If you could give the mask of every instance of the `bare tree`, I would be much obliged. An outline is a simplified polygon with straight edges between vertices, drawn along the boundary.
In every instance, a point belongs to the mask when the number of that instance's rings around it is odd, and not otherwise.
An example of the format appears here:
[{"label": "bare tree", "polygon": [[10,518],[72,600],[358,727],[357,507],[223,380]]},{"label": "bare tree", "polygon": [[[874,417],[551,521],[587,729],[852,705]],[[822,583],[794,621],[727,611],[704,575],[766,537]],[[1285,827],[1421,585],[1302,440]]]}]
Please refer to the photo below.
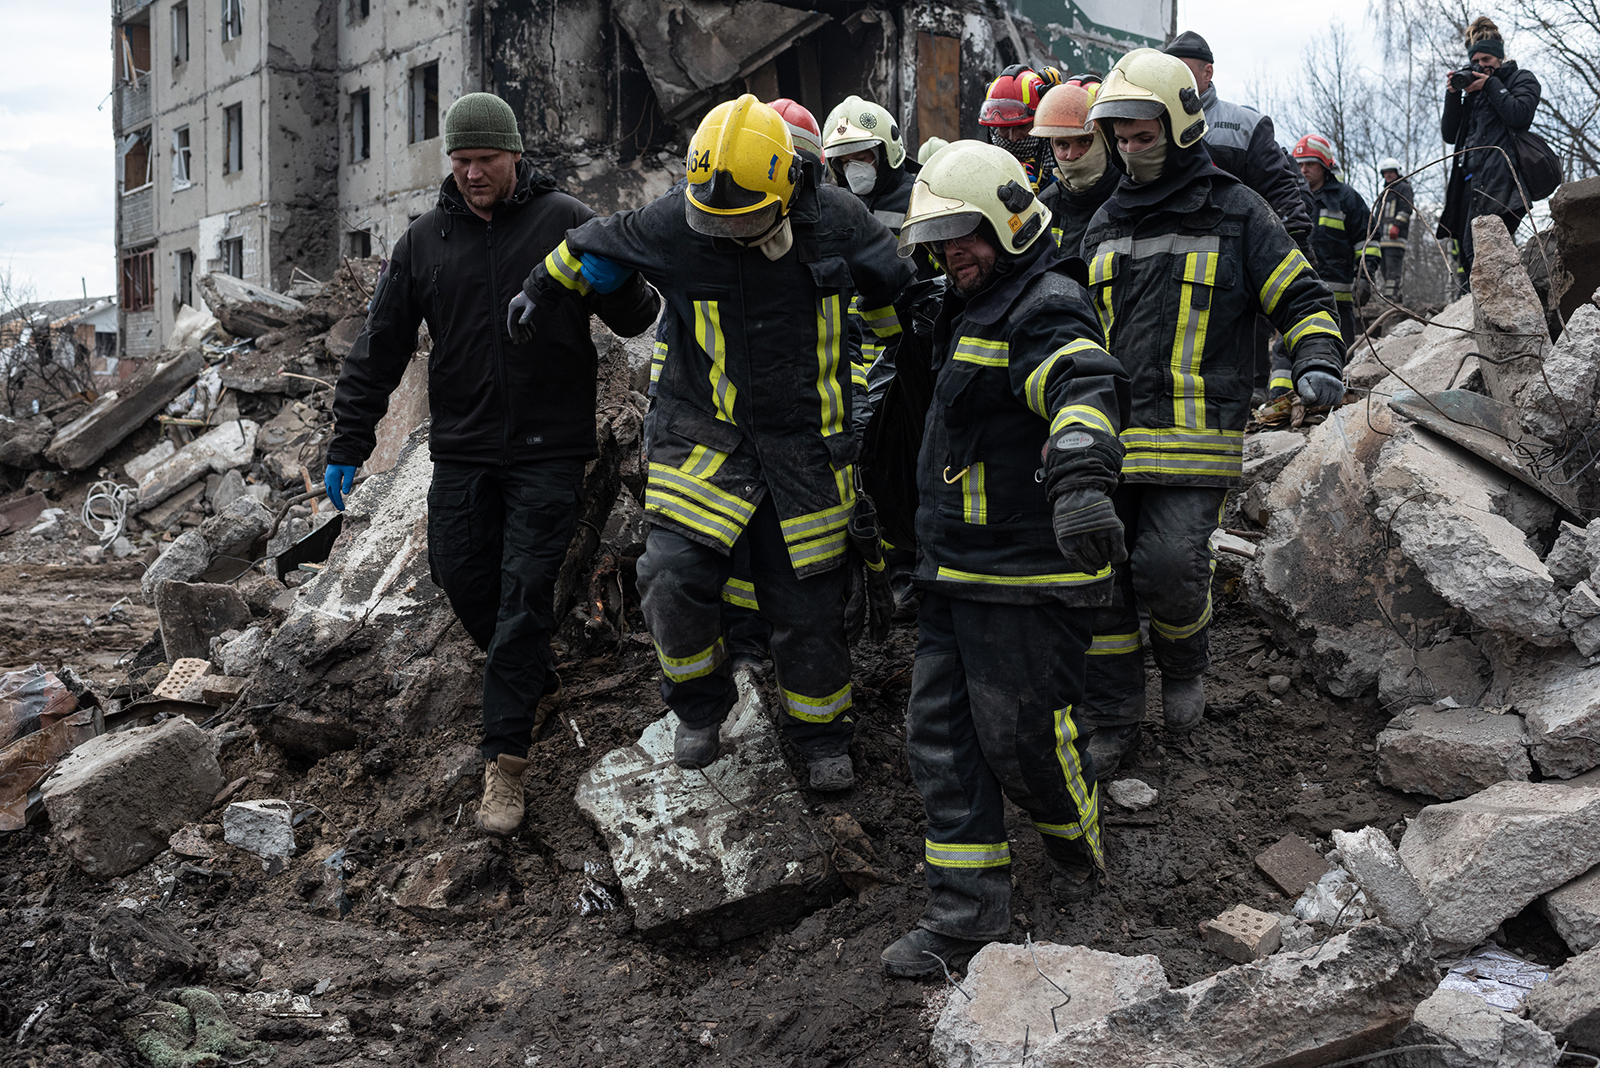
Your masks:
[{"label": "bare tree", "polygon": [[1297,121],[1294,137],[1316,132],[1331,141],[1338,162],[1346,177],[1368,200],[1375,194],[1376,162],[1383,154],[1376,145],[1373,84],[1374,75],[1360,66],[1348,31],[1341,22],[1333,21],[1327,31],[1315,35],[1305,50],[1301,86],[1293,116]]},{"label": "bare tree", "polygon": [[15,275],[9,265],[0,269],[0,400],[9,414],[16,414],[18,405],[34,400],[53,402],[91,393],[90,382],[82,372],[89,354],[76,341],[71,332],[54,329],[50,317],[34,301],[31,286]]}]

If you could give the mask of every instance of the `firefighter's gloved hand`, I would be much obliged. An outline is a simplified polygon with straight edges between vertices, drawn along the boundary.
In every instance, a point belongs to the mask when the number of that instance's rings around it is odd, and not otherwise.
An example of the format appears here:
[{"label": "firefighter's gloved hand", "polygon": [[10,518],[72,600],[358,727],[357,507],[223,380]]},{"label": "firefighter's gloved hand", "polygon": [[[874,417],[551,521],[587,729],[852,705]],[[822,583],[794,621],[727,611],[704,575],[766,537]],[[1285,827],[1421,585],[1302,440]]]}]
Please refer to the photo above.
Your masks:
[{"label": "firefighter's gloved hand", "polygon": [[622,267],[609,259],[592,253],[585,253],[581,259],[580,273],[595,291],[601,294],[608,294],[618,289],[635,273],[633,269]]},{"label": "firefighter's gloved hand", "polygon": [[1354,304],[1358,307],[1363,307],[1371,298],[1373,291],[1372,283],[1369,278],[1363,276],[1356,279],[1353,289]]},{"label": "firefighter's gloved hand", "polygon": [[507,322],[508,333],[513,341],[518,344],[528,344],[535,334],[533,319],[538,307],[537,303],[530,298],[524,292],[519,292],[511,301],[508,307]]},{"label": "firefighter's gloved hand", "polygon": [[1322,371],[1309,371],[1300,377],[1296,384],[1296,390],[1307,407],[1329,407],[1337,404],[1344,398],[1345,386],[1340,378]]},{"label": "firefighter's gloved hand", "polygon": [[1391,239],[1398,239],[1400,235],[1399,226],[1392,223],[1388,228],[1388,237]]},{"label": "firefighter's gloved hand", "polygon": [[1098,573],[1107,565],[1124,561],[1128,558],[1124,528],[1108,496],[1098,488],[1082,488],[1063,492],[1054,498],[1053,528],[1058,545],[1071,571],[1091,574]]},{"label": "firefighter's gloved hand", "polygon": [[343,511],[345,507],[344,495],[351,491],[357,470],[357,465],[329,464],[325,467],[324,484],[329,499],[338,511]]}]

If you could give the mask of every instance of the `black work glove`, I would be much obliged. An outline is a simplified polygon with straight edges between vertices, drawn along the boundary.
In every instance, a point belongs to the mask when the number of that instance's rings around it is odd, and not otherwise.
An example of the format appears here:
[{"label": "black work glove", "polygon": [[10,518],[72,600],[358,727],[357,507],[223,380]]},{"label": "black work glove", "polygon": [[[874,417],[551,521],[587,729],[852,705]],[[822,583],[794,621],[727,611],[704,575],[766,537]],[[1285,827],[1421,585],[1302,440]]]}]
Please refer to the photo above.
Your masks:
[{"label": "black work glove", "polygon": [[1124,528],[1109,497],[1099,488],[1084,487],[1060,493],[1054,500],[1053,527],[1058,545],[1071,571],[1092,574],[1099,572],[1107,565],[1122,562],[1128,558]]},{"label": "black work glove", "polygon": [[1363,276],[1356,279],[1353,288],[1353,299],[1356,307],[1363,307],[1371,299],[1373,288],[1369,279]]},{"label": "black work glove", "polygon": [[852,639],[864,630],[873,641],[880,642],[887,638],[891,626],[894,604],[873,503],[865,494],[860,493],[847,525],[849,543],[861,562],[860,573],[860,584],[852,583],[847,612],[847,634],[853,630]]},{"label": "black work glove", "polygon": [[507,323],[508,333],[515,344],[528,344],[536,334],[537,320],[549,312],[561,298],[551,285],[536,288],[526,283],[523,291],[512,298],[508,306]]}]

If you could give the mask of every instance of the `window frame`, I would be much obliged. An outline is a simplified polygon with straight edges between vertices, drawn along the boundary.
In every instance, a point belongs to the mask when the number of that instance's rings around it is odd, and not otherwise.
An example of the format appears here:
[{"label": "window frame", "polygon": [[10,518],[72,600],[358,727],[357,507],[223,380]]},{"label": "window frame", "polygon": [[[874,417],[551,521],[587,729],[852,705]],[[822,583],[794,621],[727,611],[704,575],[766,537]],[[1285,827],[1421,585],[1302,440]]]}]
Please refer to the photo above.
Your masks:
[{"label": "window frame", "polygon": [[195,256],[193,250],[184,249],[178,251],[175,256],[176,284],[175,301],[177,306],[187,305],[194,308],[193,291],[193,283]]},{"label": "window frame", "polygon": [[[418,144],[440,137],[440,115],[439,60],[435,60],[412,67],[409,80],[410,106],[410,143]],[[432,86],[428,85],[431,76]]]},{"label": "window frame", "polygon": [[153,267],[155,244],[149,244],[122,252],[119,288],[119,303],[124,312],[140,312],[152,310],[155,305],[155,277]]},{"label": "window frame", "polygon": [[191,125],[186,123],[171,129],[173,163],[172,170],[173,188],[174,192],[193,187],[193,147]]},{"label": "window frame", "polygon": [[221,38],[224,43],[241,38],[243,34],[243,5],[242,0],[221,0],[222,16]]},{"label": "window frame", "polygon": [[371,89],[364,88],[349,94],[350,106],[351,163],[358,163],[370,159],[372,154],[371,121]]},{"label": "window frame", "polygon": [[191,57],[191,41],[189,19],[189,5],[187,0],[181,0],[171,8],[171,22],[173,66],[178,66],[188,63]]},{"label": "window frame", "polygon": [[[244,239],[242,235],[234,237],[225,237],[219,240],[219,248],[222,272],[241,279],[244,277]],[[237,273],[233,269],[237,265]]]},{"label": "window frame", "polygon": [[222,168],[222,175],[227,176],[243,172],[243,103],[223,107],[224,146]]},{"label": "window frame", "polygon": [[[127,196],[150,188],[154,182],[153,151],[153,125],[147,124],[125,135],[120,153],[122,195]],[[129,186],[128,181],[129,158],[139,142],[144,145],[144,178],[140,184]]]}]

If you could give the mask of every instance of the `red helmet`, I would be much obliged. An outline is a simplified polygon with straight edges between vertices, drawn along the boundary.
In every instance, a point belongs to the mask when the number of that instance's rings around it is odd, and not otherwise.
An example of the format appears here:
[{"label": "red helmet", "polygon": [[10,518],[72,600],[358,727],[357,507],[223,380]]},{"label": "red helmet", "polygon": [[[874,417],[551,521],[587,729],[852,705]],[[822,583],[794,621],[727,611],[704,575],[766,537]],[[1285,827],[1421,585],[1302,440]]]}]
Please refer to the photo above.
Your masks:
[{"label": "red helmet", "polygon": [[1335,157],[1333,147],[1327,138],[1319,134],[1309,134],[1300,138],[1293,149],[1292,155],[1295,160],[1313,160],[1320,163],[1331,172],[1336,170]]},{"label": "red helmet", "polygon": [[1031,125],[1037,107],[1048,89],[1062,82],[1062,76],[1056,68],[1046,67],[1038,71],[1018,64],[1007,68],[989,85],[980,112],[979,121],[981,125],[996,127]]},{"label": "red helmet", "polygon": [[813,115],[806,107],[789,98],[778,98],[768,103],[783,119],[789,128],[796,150],[811,155],[820,163],[825,159],[820,127]]}]

